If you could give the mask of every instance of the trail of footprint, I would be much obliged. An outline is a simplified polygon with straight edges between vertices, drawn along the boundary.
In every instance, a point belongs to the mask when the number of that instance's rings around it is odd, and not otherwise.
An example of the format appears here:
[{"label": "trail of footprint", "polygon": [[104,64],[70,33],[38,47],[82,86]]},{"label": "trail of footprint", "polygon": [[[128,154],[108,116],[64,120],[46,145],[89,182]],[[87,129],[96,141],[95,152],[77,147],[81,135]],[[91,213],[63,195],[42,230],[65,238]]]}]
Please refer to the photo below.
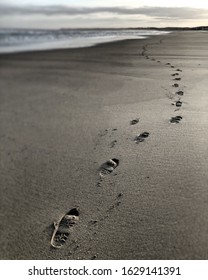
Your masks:
[{"label": "trail of footprint", "polygon": [[176,103],[176,107],[181,107],[182,106],[182,102],[181,101],[177,101]]},{"label": "trail of footprint", "polygon": [[134,125],[138,123],[139,122],[139,118],[137,118],[135,119],[130,121],[130,125]]},{"label": "trail of footprint", "polygon": [[134,138],[135,143],[137,143],[137,144],[144,141],[145,139],[145,138],[149,137],[149,132],[144,132],[138,135]]},{"label": "trail of footprint", "polygon": [[176,83],[171,86],[175,87],[179,87],[179,84]]},{"label": "trail of footprint", "polygon": [[172,123],[179,123],[182,119],[182,117],[180,116],[174,116],[176,117],[172,117],[170,121]]},{"label": "trail of footprint", "polygon": [[[64,245],[70,234],[72,227],[78,222],[79,218],[79,212],[77,208],[73,208],[63,216],[61,217],[59,221],[54,223],[54,231],[51,240],[51,246],[54,248],[60,248]],[[117,168],[119,164],[119,160],[115,158],[112,158],[101,165],[99,169],[100,181],[101,183],[102,178],[108,175],[113,172],[115,168]],[[137,143],[143,142],[149,136],[149,132],[143,132],[135,137],[134,141]],[[124,195],[121,193],[119,193],[115,201],[106,212],[110,212],[121,204],[120,198]],[[178,123],[182,120],[182,116],[171,117],[170,123]],[[149,56],[145,54],[147,51],[146,46],[143,46],[142,56],[146,56],[144,57],[149,60]],[[136,125],[139,121],[139,119],[135,119],[130,122],[131,125]],[[107,128],[105,131],[100,133],[99,136],[102,137],[108,133]],[[180,107],[182,104],[181,100],[176,102],[176,107]],[[118,140],[111,141],[111,147],[114,147]],[[183,91],[179,91],[175,94],[183,95]],[[165,65],[170,65],[171,69],[175,67],[169,63]],[[102,218],[102,221],[109,216],[107,215]],[[183,71],[181,69],[177,69],[178,73]],[[96,224],[98,222],[93,220],[92,224]],[[180,74],[176,73],[171,76],[176,76]],[[178,84],[174,84],[173,87],[178,87]],[[181,78],[176,78],[173,80],[181,80]],[[155,57],[150,60],[155,61]],[[112,131],[117,130],[116,128]],[[160,43],[163,41],[161,39]],[[161,61],[156,61],[159,63]]]},{"label": "trail of footprint", "polygon": [[180,90],[181,91],[177,91],[176,94],[180,96],[183,96],[184,92]]},{"label": "trail of footprint", "polygon": [[179,74],[180,73],[176,73],[172,74],[172,76],[178,76]]},{"label": "trail of footprint", "polygon": [[[134,141],[137,143],[142,142],[149,136],[149,133],[147,132],[145,132],[135,137]],[[170,120],[171,123],[179,123],[182,119],[182,117],[180,116],[174,116],[176,117],[172,117]],[[179,100],[174,103],[171,104],[174,105],[178,108],[174,111],[178,110],[182,106],[182,102]],[[180,75],[179,74],[178,72],[182,72],[182,70],[178,68],[175,71],[177,72],[172,74],[173,77]],[[181,96],[185,93],[181,90],[180,90],[175,93],[180,96]],[[171,68],[175,68],[175,66],[168,62],[168,63],[164,64],[171,67]],[[179,85],[178,83],[175,83],[171,86],[176,88],[180,86]],[[182,79],[179,77],[177,77],[172,80],[179,81]],[[154,61],[155,59],[153,58],[152,60]],[[158,60],[157,62],[159,62]],[[172,100],[172,97],[171,98]]]},{"label": "trail of footprint", "polygon": [[117,166],[118,168],[119,162],[119,160],[115,158],[111,159],[110,159],[101,165],[99,169],[100,170],[99,174],[101,178],[105,176],[110,174]]},{"label": "trail of footprint", "polygon": [[58,222],[54,222],[54,231],[51,240],[51,246],[54,248],[61,248],[64,244],[68,238],[70,234],[71,230],[72,227],[76,224],[79,219],[79,210],[78,212],[77,208],[73,208],[61,217],[61,218]]}]

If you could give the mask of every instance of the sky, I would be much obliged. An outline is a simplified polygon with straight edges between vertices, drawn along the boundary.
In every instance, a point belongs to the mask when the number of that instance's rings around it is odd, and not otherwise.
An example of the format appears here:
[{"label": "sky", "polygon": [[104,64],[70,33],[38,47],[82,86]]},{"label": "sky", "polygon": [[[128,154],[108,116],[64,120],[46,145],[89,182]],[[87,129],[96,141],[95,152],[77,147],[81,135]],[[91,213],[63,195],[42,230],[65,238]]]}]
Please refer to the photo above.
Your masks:
[{"label": "sky", "polygon": [[172,26],[190,27],[195,26],[208,25],[208,1],[204,0],[0,0],[0,28],[39,28],[48,29],[69,28],[115,28],[138,27],[163,27]]}]

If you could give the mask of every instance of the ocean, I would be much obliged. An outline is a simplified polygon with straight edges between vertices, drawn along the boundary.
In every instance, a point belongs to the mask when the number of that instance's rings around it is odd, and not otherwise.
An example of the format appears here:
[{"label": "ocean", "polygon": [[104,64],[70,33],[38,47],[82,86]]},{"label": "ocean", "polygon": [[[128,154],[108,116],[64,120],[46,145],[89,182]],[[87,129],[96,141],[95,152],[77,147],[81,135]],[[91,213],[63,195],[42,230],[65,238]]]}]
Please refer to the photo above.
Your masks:
[{"label": "ocean", "polygon": [[43,50],[57,49],[64,48],[71,48],[84,47],[91,46],[96,44],[120,40],[129,39],[141,39],[146,38],[151,35],[159,35],[168,33],[170,32],[151,30],[127,29],[63,29],[55,30],[21,29],[0,29],[0,53],[7,53],[28,51]]}]

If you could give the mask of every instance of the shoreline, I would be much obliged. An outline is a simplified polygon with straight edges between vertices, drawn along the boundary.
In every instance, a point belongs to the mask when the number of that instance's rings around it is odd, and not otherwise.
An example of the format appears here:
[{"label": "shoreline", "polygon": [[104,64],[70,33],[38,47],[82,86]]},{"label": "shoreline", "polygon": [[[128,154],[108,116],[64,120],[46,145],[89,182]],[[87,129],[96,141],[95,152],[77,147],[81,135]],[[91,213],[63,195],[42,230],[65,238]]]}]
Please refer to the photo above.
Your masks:
[{"label": "shoreline", "polygon": [[0,34],[2,34],[2,38],[0,46],[0,53],[13,53],[37,51],[51,50],[62,49],[81,48],[93,46],[99,44],[112,42],[116,42],[124,40],[133,39],[141,39],[146,38],[150,36],[156,36],[161,34],[165,34],[169,33],[168,31],[146,30],[133,30],[129,29],[115,30],[85,30],[81,31],[77,30],[50,30],[52,31],[43,30],[42,32],[39,30],[14,30],[14,33],[8,30],[8,32],[0,30]]},{"label": "shoreline", "polygon": [[[2,175],[0,175],[1,209],[1,248],[0,259],[177,259],[207,259],[207,217],[208,213],[207,167],[208,159],[206,146],[208,134],[207,113],[207,53],[208,39],[201,33],[190,31],[153,36],[147,39],[129,40],[101,44],[87,48],[44,51],[0,55],[1,73],[1,133],[0,138]],[[71,228],[69,236],[62,249],[54,249],[49,246],[53,230],[53,222],[58,220],[66,213],[75,207],[79,212],[79,221]],[[113,168],[109,168],[107,160],[113,159]]]}]

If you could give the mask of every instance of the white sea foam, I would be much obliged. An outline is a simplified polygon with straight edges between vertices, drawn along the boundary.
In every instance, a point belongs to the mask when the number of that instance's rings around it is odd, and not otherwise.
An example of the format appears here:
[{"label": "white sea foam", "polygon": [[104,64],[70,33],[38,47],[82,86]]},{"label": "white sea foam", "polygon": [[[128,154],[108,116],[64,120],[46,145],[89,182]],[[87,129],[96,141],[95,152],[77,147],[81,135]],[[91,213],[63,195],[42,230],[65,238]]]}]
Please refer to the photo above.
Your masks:
[{"label": "white sea foam", "polygon": [[108,42],[127,39],[142,39],[147,37],[151,35],[159,35],[169,33],[167,32],[152,30],[146,30],[124,29],[114,29],[108,30],[96,29],[92,30],[74,29],[48,30],[19,29],[0,29],[0,53],[6,53],[27,51],[40,50],[45,50],[65,48],[70,48],[85,47],[94,45],[100,43]]}]

